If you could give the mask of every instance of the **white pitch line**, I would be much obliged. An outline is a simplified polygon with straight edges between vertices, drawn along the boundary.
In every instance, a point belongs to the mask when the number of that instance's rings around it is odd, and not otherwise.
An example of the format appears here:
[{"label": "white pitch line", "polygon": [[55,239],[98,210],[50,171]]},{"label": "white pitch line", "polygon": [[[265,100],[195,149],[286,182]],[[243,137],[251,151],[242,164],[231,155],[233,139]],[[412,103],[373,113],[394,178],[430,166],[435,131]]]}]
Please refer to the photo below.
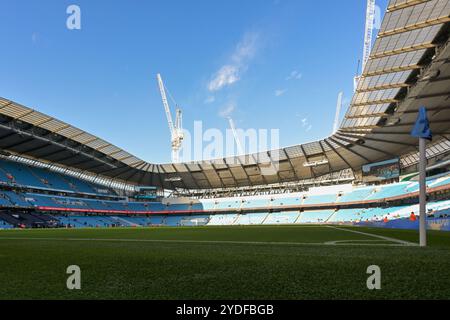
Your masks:
[{"label": "white pitch line", "polygon": [[201,243],[210,244],[241,244],[264,245],[315,245],[319,246],[322,245],[326,245],[326,243],[316,243],[294,242],[282,242],[248,241],[219,240],[180,240],[158,239],[130,239],[92,238],[60,238],[38,237],[0,237],[0,240],[30,240],[59,241],[88,241],[111,242],[138,242],[161,243],[186,243],[203,244]]},{"label": "white pitch line", "polygon": [[[384,242],[382,241],[390,242],[392,241],[386,240],[378,240],[372,239],[374,240],[341,240],[331,241],[325,242],[326,244],[333,245],[349,243],[356,243],[354,244],[369,242],[377,242],[377,244],[381,244],[378,242]],[[382,245],[384,245],[383,243]]]},{"label": "white pitch line", "polygon": [[397,239],[379,235],[368,233],[360,231],[352,230],[353,229],[340,228],[332,226],[327,226],[328,228],[332,228],[338,230],[350,232],[363,235],[372,237],[388,241],[393,242],[407,246],[417,246],[418,244],[407,241]]},{"label": "white pitch line", "polygon": [[0,240],[11,240],[54,241],[82,241],[87,242],[91,241],[106,242],[136,242],[159,243],[182,243],[205,244],[227,244],[260,245],[271,245],[294,246],[403,246],[403,244],[381,244],[359,243],[335,243],[331,242],[317,243],[293,242],[275,242],[241,241],[229,241],[225,240],[223,241],[201,240],[181,240],[147,239],[114,239],[106,238],[102,239],[98,238],[60,238],[38,237],[0,237]]}]

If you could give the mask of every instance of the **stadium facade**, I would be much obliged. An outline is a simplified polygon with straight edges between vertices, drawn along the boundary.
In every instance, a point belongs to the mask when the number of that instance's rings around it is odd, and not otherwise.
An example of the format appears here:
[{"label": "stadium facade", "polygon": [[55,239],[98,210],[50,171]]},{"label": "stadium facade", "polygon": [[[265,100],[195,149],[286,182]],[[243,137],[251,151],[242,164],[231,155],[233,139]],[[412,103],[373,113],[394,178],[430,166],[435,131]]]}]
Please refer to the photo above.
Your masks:
[{"label": "stadium facade", "polygon": [[[5,98],[0,98],[0,215],[5,227],[51,225],[90,226],[117,225],[122,226],[155,225],[322,223],[352,223],[374,220],[388,220],[412,216],[417,202],[417,184],[416,177],[418,158],[417,140],[409,135],[421,106],[426,106],[434,139],[428,146],[430,213],[444,215],[448,213],[450,188],[450,0],[390,0],[380,30],[349,107],[338,131],[322,140],[264,152],[220,159],[185,163],[154,164],[144,161],[104,140],[64,122]],[[172,198],[162,198],[163,191],[172,191]],[[276,167],[275,171],[267,173],[270,167]]]}]

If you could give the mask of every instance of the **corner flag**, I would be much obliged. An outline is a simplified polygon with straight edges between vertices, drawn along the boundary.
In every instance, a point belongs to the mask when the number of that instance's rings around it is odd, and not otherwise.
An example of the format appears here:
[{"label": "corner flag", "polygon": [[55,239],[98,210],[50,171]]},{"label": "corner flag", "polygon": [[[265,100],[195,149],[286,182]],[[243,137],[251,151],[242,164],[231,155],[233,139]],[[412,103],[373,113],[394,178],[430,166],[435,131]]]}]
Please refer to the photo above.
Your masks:
[{"label": "corner flag", "polygon": [[432,133],[430,129],[429,122],[427,117],[427,113],[426,108],[422,106],[419,110],[418,116],[415,124],[410,134],[414,137],[426,139],[431,141],[432,139]]},{"label": "corner flag", "polygon": [[419,170],[419,211],[420,215],[419,220],[420,247],[426,247],[427,243],[427,223],[426,208],[427,198],[426,194],[427,190],[426,179],[426,167],[427,163],[426,152],[426,140],[432,140],[432,134],[427,116],[426,108],[422,106],[419,109],[417,120],[411,132],[411,136],[419,138],[419,164],[418,162]]}]

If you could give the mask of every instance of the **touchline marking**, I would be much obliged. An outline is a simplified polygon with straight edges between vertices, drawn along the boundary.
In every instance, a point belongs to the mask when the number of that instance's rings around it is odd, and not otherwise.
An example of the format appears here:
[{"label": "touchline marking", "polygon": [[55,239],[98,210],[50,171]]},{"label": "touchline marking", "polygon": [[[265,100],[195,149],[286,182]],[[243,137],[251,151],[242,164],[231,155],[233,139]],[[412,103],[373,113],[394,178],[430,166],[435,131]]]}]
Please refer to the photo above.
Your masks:
[{"label": "touchline marking", "polygon": [[[369,242],[375,242],[378,244],[380,244],[380,242],[389,242],[390,245],[392,241],[388,240],[378,240],[372,239],[374,240],[345,240],[329,241],[324,243],[326,244],[333,245],[345,243],[356,243],[354,244]],[[380,245],[386,245],[384,243]],[[396,243],[395,245],[397,245]],[[398,245],[400,245],[399,243]]]},{"label": "touchline marking", "polygon": [[0,237],[0,240],[12,240],[55,241],[82,241],[87,242],[91,241],[106,242],[137,242],[160,243],[183,243],[206,244],[229,244],[272,245],[299,246],[404,246],[404,244],[382,244],[360,243],[337,243],[332,241],[330,242],[316,243],[294,242],[275,242],[241,241],[229,241],[225,240],[221,241],[204,240],[186,240],[142,239],[113,239],[107,238],[103,239],[97,238],[59,238],[37,237]]},{"label": "touchline marking", "polygon": [[369,236],[380,239],[392,242],[395,242],[405,246],[418,246],[418,244],[407,241],[397,239],[379,235],[368,233],[360,231],[352,230],[353,229],[340,228],[332,226],[327,226],[328,228],[332,228],[338,230],[350,232],[367,236]]}]

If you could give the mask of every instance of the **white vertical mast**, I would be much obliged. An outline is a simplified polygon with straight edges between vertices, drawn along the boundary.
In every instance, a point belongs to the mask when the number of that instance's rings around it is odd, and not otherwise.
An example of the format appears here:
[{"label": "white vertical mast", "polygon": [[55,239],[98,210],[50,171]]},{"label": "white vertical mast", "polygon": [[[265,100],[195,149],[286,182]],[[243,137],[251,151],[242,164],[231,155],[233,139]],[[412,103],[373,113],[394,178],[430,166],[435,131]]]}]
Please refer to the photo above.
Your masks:
[{"label": "white vertical mast", "polygon": [[339,123],[340,115],[342,107],[343,92],[340,92],[338,96],[335,118],[333,126],[333,134],[337,132],[339,127]]},{"label": "white vertical mast", "polygon": [[229,122],[230,126],[231,129],[236,143],[239,155],[243,155],[244,153],[244,151],[235,127],[234,122],[231,117],[228,117]]},{"label": "white vertical mast", "polygon": [[[372,46],[372,41],[374,25],[375,15],[375,0],[367,0],[366,17],[364,39],[363,56],[361,64],[361,75],[364,71],[364,69],[369,58]],[[356,92],[359,80],[362,76],[358,74],[359,70],[358,70],[356,75],[354,79],[354,91]]]},{"label": "white vertical mast", "polygon": [[375,0],[367,0],[366,20],[365,33],[364,44],[362,64],[362,68],[361,71],[363,72],[370,55],[371,50],[372,46],[372,39],[374,26],[375,12]]}]

